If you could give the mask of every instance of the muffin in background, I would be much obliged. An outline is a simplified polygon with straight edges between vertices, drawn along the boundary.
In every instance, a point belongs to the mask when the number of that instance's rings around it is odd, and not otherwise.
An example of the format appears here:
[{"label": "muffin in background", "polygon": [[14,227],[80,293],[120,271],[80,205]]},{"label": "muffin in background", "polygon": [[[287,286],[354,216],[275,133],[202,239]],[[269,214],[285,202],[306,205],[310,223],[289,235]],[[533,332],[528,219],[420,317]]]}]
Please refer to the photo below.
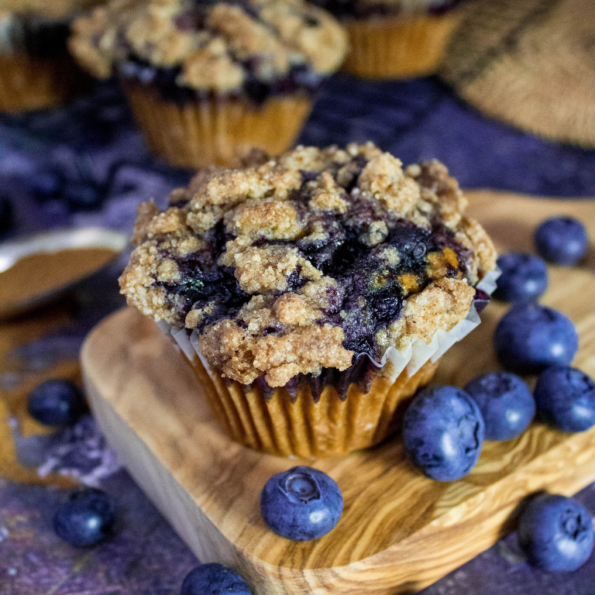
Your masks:
[{"label": "muffin in background", "polygon": [[114,74],[120,79],[137,121],[153,151],[175,165],[185,167],[235,164],[254,147],[273,153],[280,152],[293,144],[311,110],[314,94],[323,80],[339,68],[346,52],[346,35],[337,21],[324,11],[302,0],[229,0],[198,2],[191,0],[148,0],[144,2],[115,0],[74,23],[70,49],[81,64],[97,77],[106,78]]},{"label": "muffin in background", "polygon": [[68,53],[67,44],[70,20],[85,9],[98,4],[100,0],[0,0],[0,111],[18,112],[59,106],[88,89],[90,80],[77,66]]},{"label": "muffin in background", "polygon": [[460,0],[310,0],[316,4],[328,10],[338,18],[348,32],[350,49],[344,65],[344,71],[363,78],[380,79],[404,78],[427,75],[436,72],[453,31],[460,21],[460,13],[455,9]]},{"label": "muffin in background", "polygon": [[188,187],[172,191],[169,208],[161,213],[152,202],[140,204],[134,239],[136,247],[119,283],[129,305],[155,320],[189,361],[218,419],[233,439],[257,450],[283,456],[317,457],[338,455],[376,444],[396,431],[400,416],[410,397],[431,379],[442,353],[480,323],[476,310],[494,288],[495,251],[489,237],[477,222],[465,216],[466,199],[443,165],[435,160],[403,169],[400,161],[370,144],[325,148],[299,147],[274,158],[255,151],[243,169],[206,168],[198,173]]}]

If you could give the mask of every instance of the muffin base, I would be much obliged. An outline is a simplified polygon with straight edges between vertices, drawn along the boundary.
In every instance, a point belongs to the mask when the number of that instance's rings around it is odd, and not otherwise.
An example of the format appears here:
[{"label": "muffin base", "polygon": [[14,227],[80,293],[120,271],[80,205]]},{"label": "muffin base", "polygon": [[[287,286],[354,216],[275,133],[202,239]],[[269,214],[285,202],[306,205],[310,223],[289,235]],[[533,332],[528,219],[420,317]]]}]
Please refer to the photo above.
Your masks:
[{"label": "muffin base", "polygon": [[460,20],[459,11],[453,10],[441,16],[426,15],[410,17],[396,16],[381,18],[360,19],[345,22],[351,49],[343,66],[344,71],[363,78],[382,79],[405,78],[430,74],[437,71],[452,33]]},{"label": "muffin base", "polygon": [[320,458],[336,456],[376,445],[396,432],[410,398],[420,388],[430,382],[440,360],[427,362],[411,377],[406,369],[393,381],[387,378],[389,363],[382,368],[372,383],[369,392],[364,393],[360,384],[351,384],[344,399],[340,398],[334,387],[326,385],[317,403],[313,397],[308,385],[303,385],[293,397],[285,388],[277,388],[267,395],[255,384],[245,385],[223,378],[218,374],[208,371],[197,356],[188,360],[206,394],[214,413],[232,439],[252,449],[282,457]]},{"label": "muffin base", "polygon": [[178,103],[161,99],[149,88],[141,83],[123,79],[122,84],[136,120],[145,135],[151,151],[178,167],[195,168],[213,164],[223,166],[234,165],[254,147],[260,148],[271,154],[277,154],[290,147],[297,137],[312,108],[313,100],[305,95],[271,97],[260,106],[247,99],[205,99],[194,102]]},{"label": "muffin base", "polygon": [[50,108],[62,105],[88,89],[90,85],[90,79],[78,68],[69,55],[65,54],[46,59],[29,56],[25,54],[0,54],[0,111],[17,112]]}]

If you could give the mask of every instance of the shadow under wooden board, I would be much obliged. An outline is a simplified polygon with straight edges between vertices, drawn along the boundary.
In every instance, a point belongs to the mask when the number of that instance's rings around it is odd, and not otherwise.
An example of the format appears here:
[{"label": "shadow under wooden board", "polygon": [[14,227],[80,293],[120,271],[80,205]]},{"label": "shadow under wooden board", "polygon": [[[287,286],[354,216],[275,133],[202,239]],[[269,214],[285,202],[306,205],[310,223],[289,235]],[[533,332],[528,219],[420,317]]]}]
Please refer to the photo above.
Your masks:
[{"label": "shadow under wooden board", "polygon": [[[526,496],[543,489],[570,495],[595,480],[595,429],[581,434],[562,434],[535,423],[521,437],[504,443],[486,443],[477,467],[467,477],[452,483],[439,483],[423,477],[406,460],[399,437],[373,449],[338,458],[307,462],[331,475],[341,487],[345,501],[344,513],[336,528],[320,540],[298,544],[275,536],[262,521],[259,510],[260,491],[269,477],[300,462],[259,454],[230,441],[215,423],[197,381],[180,356],[152,322],[129,308],[113,315],[100,324],[88,338],[82,352],[83,371],[93,410],[105,433],[136,480],[202,562],[215,561],[235,567],[247,579],[255,595],[341,594],[362,593],[382,595],[417,592],[486,549],[514,526],[515,511]],[[595,238],[595,202],[551,201],[485,191],[470,193],[470,214],[481,220],[501,250],[531,248],[532,231],[538,222],[553,214],[569,214],[582,218]],[[550,268],[551,287],[542,301],[566,313],[576,323],[580,338],[580,350],[574,364],[595,376],[595,310],[593,306],[595,257],[591,254],[586,264],[575,269]],[[492,349],[492,330],[506,307],[494,302],[483,313],[483,324],[444,356],[435,381],[461,385],[477,374],[498,369]]]}]

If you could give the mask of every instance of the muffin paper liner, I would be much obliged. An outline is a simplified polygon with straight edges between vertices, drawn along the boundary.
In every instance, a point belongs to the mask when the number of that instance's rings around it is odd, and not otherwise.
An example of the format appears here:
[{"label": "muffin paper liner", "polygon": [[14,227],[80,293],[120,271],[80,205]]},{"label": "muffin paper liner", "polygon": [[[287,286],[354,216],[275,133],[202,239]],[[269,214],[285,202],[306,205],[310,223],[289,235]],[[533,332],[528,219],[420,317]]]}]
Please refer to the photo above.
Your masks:
[{"label": "muffin paper liner", "polygon": [[27,19],[28,26],[21,18],[12,15],[0,16],[0,111],[16,112],[56,107],[65,103],[77,95],[89,89],[91,79],[80,70],[66,50],[58,51],[55,55],[47,56],[30,55],[27,51],[25,41],[27,30],[48,22],[41,19]]},{"label": "muffin paper liner", "polygon": [[90,79],[80,71],[71,58],[66,54],[44,59],[31,57],[26,54],[12,54],[1,52],[0,57],[0,111],[18,112],[59,106],[88,89]]},{"label": "muffin paper liner", "polygon": [[[449,331],[438,330],[428,345],[417,339],[407,349],[400,351],[391,347],[386,352],[375,375],[367,387],[360,382],[351,382],[343,392],[331,384],[325,385],[320,395],[315,397],[312,383],[304,382],[292,386],[270,389],[263,381],[245,385],[222,377],[218,371],[212,368],[200,352],[197,332],[179,328],[164,322],[157,322],[158,326],[187,358],[204,390],[214,412],[231,438],[253,449],[281,456],[295,456],[305,458],[336,456],[377,444],[396,431],[410,397],[430,381],[438,365],[440,357],[455,343],[463,338],[481,322],[473,303],[468,316]],[[489,295],[494,291],[499,273],[497,269],[488,273],[476,287]]]},{"label": "muffin paper liner", "polygon": [[397,16],[346,21],[344,24],[349,36],[350,50],[342,70],[360,77],[378,79],[403,78],[424,75],[434,73],[440,64],[452,32],[460,20],[459,11],[453,10],[443,15]]},{"label": "muffin paper liner", "polygon": [[[391,378],[396,378],[405,368],[409,375],[414,375],[428,360],[435,362],[453,345],[462,339],[480,324],[481,320],[473,302],[467,317],[459,322],[449,332],[438,328],[431,342],[427,344],[418,339],[414,340],[410,346],[404,351],[399,351],[393,347],[388,348],[383,358],[379,364],[384,366],[389,360],[392,364],[394,372],[391,374]],[[496,268],[486,274],[482,280],[476,285],[476,289],[483,291],[490,296],[496,288],[496,283],[501,271]]]},{"label": "muffin paper liner", "polygon": [[312,108],[313,100],[305,94],[270,97],[261,106],[246,98],[207,98],[179,103],[162,99],[151,85],[123,78],[121,82],[137,122],[144,134],[151,150],[176,166],[191,168],[196,168],[212,164],[225,166],[234,165],[254,147],[262,149],[271,154],[277,154],[289,148],[297,137]]}]

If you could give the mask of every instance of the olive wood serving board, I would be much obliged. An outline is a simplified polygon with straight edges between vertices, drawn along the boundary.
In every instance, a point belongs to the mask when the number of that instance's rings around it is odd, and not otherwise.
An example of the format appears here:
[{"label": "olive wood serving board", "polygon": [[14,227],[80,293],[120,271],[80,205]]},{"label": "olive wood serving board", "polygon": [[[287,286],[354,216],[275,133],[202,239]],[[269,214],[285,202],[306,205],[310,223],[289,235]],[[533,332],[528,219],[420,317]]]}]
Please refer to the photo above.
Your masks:
[{"label": "olive wood serving board", "polygon": [[[415,593],[486,549],[512,529],[521,503],[528,495],[545,488],[569,496],[595,480],[595,429],[582,434],[564,434],[535,423],[519,438],[503,443],[486,442],[478,464],[470,475],[456,482],[441,483],[425,478],[407,462],[398,436],[376,448],[333,459],[306,462],[330,474],[342,489],[345,502],[344,514],[335,529],[321,539],[299,544],[275,536],[265,525],[258,510],[261,489],[270,476],[301,462],[259,454],[229,440],[214,420],[192,371],[154,324],[132,309],[124,309],[105,320],[91,333],[82,351],[83,370],[92,408],[103,430],[133,476],[202,562],[216,561],[236,568],[248,581],[255,595],[323,595]],[[583,219],[595,239],[595,202],[535,199],[508,194],[483,191],[470,193],[470,213],[484,223],[500,250],[531,249],[532,231],[537,223],[553,214],[571,214]],[[566,313],[576,324],[580,337],[580,350],[574,364],[595,376],[595,254],[591,253],[585,264],[575,269],[550,268],[551,286],[542,301]],[[462,385],[477,374],[498,369],[490,340],[496,323],[507,307],[494,302],[484,312],[482,325],[444,356],[435,382]]]}]

